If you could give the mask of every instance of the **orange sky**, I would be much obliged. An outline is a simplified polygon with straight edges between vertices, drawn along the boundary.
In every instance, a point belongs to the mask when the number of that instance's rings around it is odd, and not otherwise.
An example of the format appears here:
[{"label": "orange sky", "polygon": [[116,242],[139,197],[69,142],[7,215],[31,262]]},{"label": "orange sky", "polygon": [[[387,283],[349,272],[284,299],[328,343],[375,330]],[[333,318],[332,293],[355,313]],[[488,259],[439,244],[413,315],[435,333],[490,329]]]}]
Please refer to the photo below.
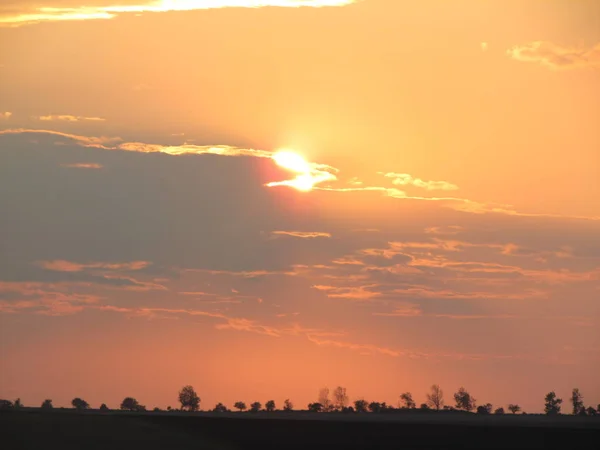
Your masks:
[{"label": "orange sky", "polygon": [[430,384],[440,383],[448,400],[462,384],[481,402],[502,406],[516,402],[529,412],[542,411],[544,394],[553,389],[566,400],[572,387],[580,387],[587,405],[600,403],[596,374],[600,368],[600,131],[600,3],[596,1],[386,0],[162,0],[9,0],[0,7],[0,364],[0,396],[35,406],[47,397],[64,406],[75,396],[114,407],[127,395],[149,406],[176,406],[176,391],[184,384],[194,385],[206,410],[218,402],[292,399],[299,407],[315,400],[320,387],[347,386],[350,397],[396,403],[401,392],[410,391],[420,404]]}]

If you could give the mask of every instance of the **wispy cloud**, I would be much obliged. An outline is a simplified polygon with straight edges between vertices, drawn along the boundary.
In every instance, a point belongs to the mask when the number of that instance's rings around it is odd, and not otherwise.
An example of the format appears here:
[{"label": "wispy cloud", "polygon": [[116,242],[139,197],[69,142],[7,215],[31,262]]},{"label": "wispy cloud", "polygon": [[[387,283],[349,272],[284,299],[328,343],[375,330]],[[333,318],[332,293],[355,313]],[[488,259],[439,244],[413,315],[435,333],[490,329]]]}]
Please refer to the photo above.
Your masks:
[{"label": "wispy cloud", "polygon": [[37,264],[47,270],[66,272],[80,272],[89,269],[98,269],[113,270],[117,271],[121,270],[130,271],[140,270],[148,267],[151,263],[147,261],[138,261],[119,263],[96,262],[86,263],[79,263],[63,260],[55,260],[51,261],[41,261]]},{"label": "wispy cloud", "polygon": [[280,235],[296,237],[301,238],[320,238],[318,237],[330,238],[332,234],[325,232],[315,232],[293,231],[273,231],[272,234],[275,235]]},{"label": "wispy cloud", "polygon": [[394,357],[398,357],[406,355],[406,352],[395,350],[385,347],[368,344],[361,344],[344,341],[328,339],[323,339],[313,336],[308,336],[308,340],[319,346],[328,346],[357,351],[368,354],[381,354]]},{"label": "wispy cloud", "polygon": [[391,172],[387,173],[379,173],[389,178],[393,178],[393,184],[402,186],[411,185],[428,190],[428,191],[437,190],[457,190],[458,186],[455,185],[446,181],[425,181],[419,178],[415,178],[409,174],[403,173],[398,173]]},{"label": "wispy cloud", "polygon": [[[118,137],[101,137],[84,136],[49,130],[18,128],[12,129],[0,130],[0,135],[17,134],[43,134],[59,138],[58,142],[64,143],[64,140],[71,140],[80,146],[98,148],[106,150],[115,150],[145,153],[163,153],[171,155],[199,155],[208,154],[224,156],[239,156],[265,158],[271,159],[276,164],[296,174],[294,178],[266,183],[267,187],[288,186],[303,190],[314,190],[351,193],[358,192],[380,192],[389,197],[400,199],[417,201],[438,202],[444,207],[474,214],[488,214],[493,213],[507,215],[529,217],[570,218],[574,219],[600,221],[600,217],[580,216],[568,216],[556,214],[528,213],[514,210],[511,205],[488,203],[482,203],[465,198],[453,197],[431,197],[411,196],[399,189],[375,186],[335,187],[329,185],[316,186],[321,183],[337,180],[338,169],[329,165],[297,159],[289,168],[287,163],[282,163],[281,152],[256,149],[248,149],[225,145],[200,145],[187,144],[174,146],[136,142],[124,142]],[[424,181],[406,174],[398,174],[391,172],[383,175],[400,180],[400,184],[407,183],[430,190],[436,189],[451,190],[456,186],[444,181]]]},{"label": "wispy cloud", "polygon": [[242,317],[234,317],[218,312],[189,309],[161,308],[134,308],[122,307],[111,305],[95,305],[95,309],[112,312],[122,313],[132,317],[158,318],[190,316],[205,317],[215,319],[219,322],[213,326],[219,330],[227,330],[242,331],[276,337],[280,337],[285,335],[292,336],[339,336],[343,333],[305,327],[295,323],[288,325],[269,325],[261,323],[255,320]]},{"label": "wispy cloud", "polygon": [[4,119],[5,120],[9,119],[12,115],[12,112],[5,111],[7,112],[0,112],[0,119]]},{"label": "wispy cloud", "polygon": [[70,168],[83,169],[102,169],[104,166],[100,164],[96,163],[73,163],[71,164],[63,164],[62,167]]},{"label": "wispy cloud", "polygon": [[374,284],[372,285],[360,286],[340,287],[325,285],[314,285],[313,288],[324,292],[330,298],[336,298],[362,301],[369,300],[381,296],[381,293],[371,289],[378,286]]},{"label": "wispy cloud", "polygon": [[393,357],[423,358],[428,359],[434,359],[483,360],[506,359],[531,359],[526,355],[513,354],[515,355],[466,353],[448,352],[431,352],[409,349],[396,349],[370,344],[363,344],[333,339],[323,339],[309,335],[308,339],[316,345],[340,348],[360,352],[361,354],[370,355],[378,354]]},{"label": "wispy cloud", "polygon": [[96,117],[91,117],[68,115],[46,115],[44,116],[39,116],[38,119],[42,121],[53,121],[74,122],[87,121],[104,122],[105,120],[104,118]]},{"label": "wispy cloud", "polygon": [[516,46],[508,50],[507,53],[510,57],[519,61],[538,63],[552,69],[572,69],[588,67],[600,68],[600,43],[590,48],[579,48],[563,46],[546,41],[535,41],[530,43]]},{"label": "wispy cloud", "polygon": [[464,227],[455,225],[450,225],[452,226],[448,226],[442,227],[441,226],[427,227],[424,232],[428,234],[445,235],[454,235],[458,234],[463,231],[464,231]]},{"label": "wispy cloud", "polygon": [[266,183],[267,187],[287,186],[296,188],[300,190],[309,190],[318,184],[336,179],[335,173],[339,170],[329,165],[306,161],[300,156],[294,153],[285,151],[271,151],[255,149],[247,149],[224,145],[208,146],[201,146],[190,144],[186,144],[178,146],[167,146],[134,142],[118,144],[114,149],[147,153],[153,153],[157,152],[172,155],[180,155],[193,154],[197,155],[210,154],[224,156],[239,156],[265,158],[271,159],[276,164],[286,170],[297,174],[294,178]]},{"label": "wispy cloud", "polygon": [[336,179],[334,173],[339,170],[329,165],[305,161],[298,155],[287,152],[240,148],[226,145],[206,145],[202,146],[190,144],[174,146],[136,142],[124,142],[118,137],[111,138],[105,137],[89,137],[49,130],[19,129],[0,130],[0,135],[7,134],[44,134],[72,140],[81,146],[101,148],[107,150],[115,150],[146,153],[162,153],[174,156],[185,155],[203,155],[207,154],[237,157],[254,157],[270,159],[276,164],[289,171],[296,173],[295,177],[287,180],[270,182],[265,185],[269,187],[289,186],[304,190],[304,188],[312,189],[316,184]]},{"label": "wispy cloud", "polygon": [[187,0],[183,1],[167,0],[148,1],[144,4],[127,4],[126,0],[123,5],[103,6],[55,7],[51,2],[47,5],[23,10],[0,16],[0,24],[16,26],[51,21],[95,20],[102,19],[111,19],[121,14],[132,13],[182,11],[187,11],[226,8],[257,8],[273,6],[294,8],[305,7],[337,7],[349,5],[359,0]]},{"label": "wispy cloud", "polygon": [[12,301],[0,300],[0,313],[18,313],[27,312],[37,314],[56,316],[69,315],[81,312],[85,307],[96,304],[100,301],[100,296],[72,292],[72,287],[67,285],[43,283],[15,282],[0,282],[0,294],[4,294],[11,293]]},{"label": "wispy cloud", "polygon": [[377,312],[372,314],[375,316],[398,317],[413,317],[422,316],[423,312],[421,308],[417,305],[413,303],[401,302],[397,304],[392,312]]},{"label": "wispy cloud", "polygon": [[78,135],[51,130],[20,128],[10,129],[0,130],[0,135],[25,134],[43,134],[69,140],[74,141],[79,145],[86,147],[93,147],[107,149],[115,149],[115,147],[109,147],[108,145],[121,141],[121,138],[117,137],[109,137],[101,136],[99,137]]}]

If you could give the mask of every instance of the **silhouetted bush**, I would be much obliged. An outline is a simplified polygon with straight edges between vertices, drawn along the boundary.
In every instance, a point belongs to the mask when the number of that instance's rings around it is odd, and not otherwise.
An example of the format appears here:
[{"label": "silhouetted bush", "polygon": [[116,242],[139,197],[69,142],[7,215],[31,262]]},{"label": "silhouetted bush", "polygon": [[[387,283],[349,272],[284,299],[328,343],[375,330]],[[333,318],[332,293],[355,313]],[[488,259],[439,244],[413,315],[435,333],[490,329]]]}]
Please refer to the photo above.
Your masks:
[{"label": "silhouetted bush", "polygon": [[413,400],[412,395],[409,391],[404,393],[400,395],[400,400],[401,404],[404,408],[411,409],[416,408],[416,404]]},{"label": "silhouetted bush", "polygon": [[491,414],[492,410],[492,406],[490,403],[486,403],[488,404],[481,405],[477,407],[477,414],[483,415],[487,415]]},{"label": "silhouetted bush", "polygon": [[234,407],[240,411],[240,412],[246,410],[247,408],[246,404],[243,402],[239,401],[234,404]]},{"label": "silhouetted bush", "polygon": [[84,410],[89,408],[89,404],[84,400],[80,398],[74,398],[71,403],[74,408],[80,411]]},{"label": "silhouetted bush", "polygon": [[44,410],[49,410],[53,409],[52,399],[45,399],[41,405],[41,409]]},{"label": "silhouetted bush", "polygon": [[265,406],[265,410],[269,412],[271,412],[275,411],[276,407],[274,400],[270,400],[266,402]]},{"label": "silhouetted bush", "polygon": [[519,405],[515,404],[509,404],[508,406],[508,410],[511,411],[512,414],[516,414],[517,412],[521,411],[521,407]]},{"label": "silhouetted bush", "polygon": [[368,405],[367,401],[363,399],[359,399],[354,402],[354,407],[356,412],[359,413],[366,413],[368,410]]},{"label": "silhouetted bush", "polygon": [[561,405],[563,400],[557,397],[555,392],[551,391],[546,395],[545,400],[545,413],[548,415],[556,415],[560,414],[561,409]]},{"label": "silhouetted bush", "polygon": [[289,400],[291,399],[286,399],[284,402],[284,406],[283,410],[286,411],[292,411],[294,406],[293,407],[293,403]]},{"label": "silhouetted bush", "polygon": [[8,400],[2,399],[0,399],[0,410],[3,410],[12,409],[14,405],[13,406],[13,402]]},{"label": "silhouetted bush", "polygon": [[228,410],[226,406],[221,403],[217,403],[219,404],[216,404],[213,410],[215,412],[221,413],[222,412],[227,412]]},{"label": "silhouetted bush", "polygon": [[585,415],[585,409],[583,401],[583,397],[578,388],[574,388],[572,391],[571,401],[573,408],[572,413],[573,415],[577,415],[581,414]]},{"label": "silhouetted bush", "polygon": [[349,399],[348,397],[346,388],[339,386],[334,390],[333,396],[334,398],[334,405],[335,409],[341,411],[348,406]]},{"label": "silhouetted bush", "polygon": [[181,404],[182,410],[195,411],[199,411],[200,398],[196,393],[192,386],[188,385],[183,387],[179,393],[179,401]]},{"label": "silhouetted bush", "polygon": [[442,390],[439,385],[431,385],[431,392],[427,396],[427,404],[433,409],[440,410],[444,405],[444,395]]},{"label": "silhouetted bush", "polygon": [[308,411],[313,412],[322,412],[323,408],[323,406],[321,403],[315,402],[316,403],[312,403],[308,404]]},{"label": "silhouetted bush", "polygon": [[253,402],[250,406],[250,412],[251,412],[255,413],[260,411],[262,407],[262,404],[259,402]]},{"label": "silhouetted bush", "polygon": [[120,406],[121,410],[137,412],[146,411],[146,407],[143,405],[139,404],[139,402],[134,398],[130,397],[126,397],[122,402]]},{"label": "silhouetted bush", "polygon": [[464,387],[460,387],[458,391],[454,395],[456,406],[457,409],[461,409],[470,412],[475,408],[475,404],[476,400],[468,392]]}]

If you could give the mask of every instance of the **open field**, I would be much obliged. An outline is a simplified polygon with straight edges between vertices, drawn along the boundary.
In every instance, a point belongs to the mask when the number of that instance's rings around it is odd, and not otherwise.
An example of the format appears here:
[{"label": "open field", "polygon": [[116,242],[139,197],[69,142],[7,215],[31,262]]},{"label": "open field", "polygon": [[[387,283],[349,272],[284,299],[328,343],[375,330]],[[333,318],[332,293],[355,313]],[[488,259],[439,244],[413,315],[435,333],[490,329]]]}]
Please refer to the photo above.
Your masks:
[{"label": "open field", "polygon": [[559,448],[563,449],[592,448],[600,441],[600,419],[566,416],[552,417],[534,415],[522,416],[483,416],[455,414],[402,414],[398,415],[360,414],[349,415],[297,413],[252,414],[178,413],[138,413],[88,411],[81,413],[69,410],[44,413],[34,410],[0,412],[0,427],[3,447],[10,449],[35,449],[47,447],[61,449],[202,449],[213,450],[272,449],[431,449],[526,449]]}]

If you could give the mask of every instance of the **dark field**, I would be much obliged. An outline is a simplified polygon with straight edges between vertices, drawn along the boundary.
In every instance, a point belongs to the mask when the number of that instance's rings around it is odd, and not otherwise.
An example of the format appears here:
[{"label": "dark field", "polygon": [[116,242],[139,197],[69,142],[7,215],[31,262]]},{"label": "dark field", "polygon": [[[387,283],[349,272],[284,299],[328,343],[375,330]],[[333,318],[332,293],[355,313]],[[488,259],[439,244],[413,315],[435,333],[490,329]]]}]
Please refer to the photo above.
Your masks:
[{"label": "dark field", "polygon": [[0,411],[1,446],[5,449],[121,449],[205,449],[209,450],[268,449],[347,449],[531,449],[554,448],[559,449],[600,448],[600,418],[563,416],[553,418],[533,415],[523,416],[489,416],[432,414],[398,415],[390,416],[375,414],[351,415],[294,413],[255,414],[228,414],[200,413],[191,415],[178,413],[152,413],[144,414],[113,412],[104,413],[94,412],[55,411],[47,413],[31,410],[27,411]]}]

